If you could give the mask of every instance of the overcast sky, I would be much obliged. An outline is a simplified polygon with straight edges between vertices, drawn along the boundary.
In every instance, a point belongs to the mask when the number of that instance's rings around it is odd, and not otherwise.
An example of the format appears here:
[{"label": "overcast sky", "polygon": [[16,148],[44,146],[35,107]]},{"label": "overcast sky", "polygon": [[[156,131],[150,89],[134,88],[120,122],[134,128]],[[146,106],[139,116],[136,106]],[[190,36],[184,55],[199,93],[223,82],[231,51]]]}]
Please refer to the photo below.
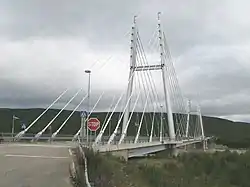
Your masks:
[{"label": "overcast sky", "polygon": [[[134,15],[138,15],[137,21],[141,36],[146,47],[156,28],[158,11],[162,11],[162,21],[175,64],[176,70],[184,96],[200,101],[203,115],[220,116],[235,120],[250,121],[250,14],[249,10],[250,4],[249,0],[182,0],[178,1],[168,0],[128,0],[124,1],[118,0],[70,0],[0,0],[0,88],[0,107],[46,107],[66,88],[70,89],[58,106],[62,106],[79,88],[83,87],[86,94],[87,82],[87,77],[83,70],[92,68],[92,104],[104,90],[105,95],[98,109],[107,108],[115,94],[121,93],[126,87],[128,78],[130,38],[129,33]],[[71,107],[75,106],[84,94],[82,92],[77,99],[72,103]]]}]

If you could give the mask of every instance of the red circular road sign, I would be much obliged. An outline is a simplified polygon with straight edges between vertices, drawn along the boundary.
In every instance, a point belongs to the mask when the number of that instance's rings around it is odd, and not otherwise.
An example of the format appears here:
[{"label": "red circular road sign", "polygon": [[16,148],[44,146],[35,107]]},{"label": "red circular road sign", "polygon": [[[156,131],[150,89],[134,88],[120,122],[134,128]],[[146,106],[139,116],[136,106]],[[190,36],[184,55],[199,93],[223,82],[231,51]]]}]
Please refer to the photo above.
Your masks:
[{"label": "red circular road sign", "polygon": [[90,118],[87,123],[87,126],[90,131],[97,131],[100,127],[100,121],[96,118]]}]

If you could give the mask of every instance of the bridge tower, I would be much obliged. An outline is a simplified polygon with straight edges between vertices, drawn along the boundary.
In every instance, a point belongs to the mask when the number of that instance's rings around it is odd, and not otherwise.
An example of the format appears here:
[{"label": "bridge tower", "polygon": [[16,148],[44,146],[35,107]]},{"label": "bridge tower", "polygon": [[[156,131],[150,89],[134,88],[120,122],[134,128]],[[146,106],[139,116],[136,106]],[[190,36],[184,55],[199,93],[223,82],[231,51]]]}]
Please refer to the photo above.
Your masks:
[{"label": "bridge tower", "polygon": [[207,148],[207,141],[205,137],[204,130],[203,121],[201,112],[200,105],[198,105],[198,112],[200,125],[201,131],[201,136],[203,143],[203,150],[205,151]]},{"label": "bridge tower", "polygon": [[137,30],[136,29],[136,17],[134,17],[134,22],[132,28],[131,36],[130,61],[130,69],[129,78],[126,97],[125,103],[128,103],[128,106],[125,111],[123,119],[122,130],[122,137],[126,136],[126,128],[128,121],[130,110],[130,105],[131,101],[130,99],[132,94],[133,84],[134,79],[133,79],[135,71],[146,71],[161,70],[163,83],[164,96],[165,100],[165,104],[167,111],[166,111],[168,118],[168,124],[170,140],[175,140],[175,130],[173,116],[171,105],[170,95],[169,90],[169,86],[167,83],[167,68],[165,62],[164,44],[163,37],[164,39],[163,33],[161,28],[160,11],[158,14],[158,27],[160,54],[160,63],[155,65],[143,65],[141,66],[137,65],[136,60],[137,51],[136,50],[136,39],[137,41],[136,34]]},{"label": "bridge tower", "polygon": [[188,100],[188,107],[187,120],[186,124],[185,137],[188,138],[189,134],[189,128],[190,118],[191,106],[191,102],[189,98]]},{"label": "bridge tower", "polygon": [[134,74],[136,67],[136,54],[137,56],[136,46],[137,42],[136,41],[136,16],[134,16],[134,20],[132,28],[131,37],[130,57],[130,67],[129,78],[127,90],[126,98],[125,103],[129,102],[128,103],[128,106],[125,111],[123,121],[122,128],[122,132],[125,136],[126,134],[126,125],[128,121],[130,110],[130,104],[131,106],[130,98],[132,94],[133,84],[134,78]]}]

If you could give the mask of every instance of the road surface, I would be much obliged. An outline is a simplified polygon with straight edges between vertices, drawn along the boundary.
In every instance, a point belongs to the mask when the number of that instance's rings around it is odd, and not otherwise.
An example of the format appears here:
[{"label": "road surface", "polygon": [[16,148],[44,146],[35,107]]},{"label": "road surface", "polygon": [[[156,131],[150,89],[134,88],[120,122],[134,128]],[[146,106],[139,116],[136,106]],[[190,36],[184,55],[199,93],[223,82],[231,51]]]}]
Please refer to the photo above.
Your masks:
[{"label": "road surface", "polygon": [[68,147],[64,146],[56,145],[45,145],[23,144],[0,144],[0,186],[3,187],[70,187],[69,176],[69,166],[70,160],[69,156]]}]

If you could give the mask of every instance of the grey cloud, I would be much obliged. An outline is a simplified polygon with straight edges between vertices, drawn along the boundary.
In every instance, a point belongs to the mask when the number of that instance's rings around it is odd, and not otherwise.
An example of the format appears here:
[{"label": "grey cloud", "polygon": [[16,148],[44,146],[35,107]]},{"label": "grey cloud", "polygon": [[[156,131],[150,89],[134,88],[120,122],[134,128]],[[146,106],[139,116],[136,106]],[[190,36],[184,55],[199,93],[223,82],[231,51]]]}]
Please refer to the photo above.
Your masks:
[{"label": "grey cloud", "polygon": [[130,27],[133,15],[136,11],[134,7],[137,7],[138,3],[120,1],[107,1],[103,2],[94,0],[93,1],[79,0],[72,2],[65,0],[56,0],[52,2],[39,0],[30,0],[26,1],[21,1],[17,2],[13,1],[6,1],[4,7],[9,11],[7,16],[9,16],[11,21],[3,25],[1,31],[10,38],[16,40],[23,40],[31,36],[42,37],[63,37],[72,36],[76,37],[83,36],[88,38],[91,42],[93,46],[97,46],[95,42],[101,43],[115,42],[121,34],[126,32]]},{"label": "grey cloud", "polygon": [[201,53],[193,52],[197,55],[184,55],[182,61],[184,60],[193,62],[189,68],[187,64],[183,66],[187,69],[184,71],[179,70],[183,81],[184,79],[183,86],[184,90],[189,97],[194,98],[198,97],[205,113],[210,115],[243,114],[249,114],[250,112],[249,106],[250,104],[249,96],[250,92],[250,83],[249,85],[250,75],[249,77],[250,69],[248,64],[245,65],[241,55],[234,52],[234,48],[230,47],[217,48],[217,50],[208,50],[211,48],[207,47],[206,50]]},{"label": "grey cloud", "polygon": [[221,116],[222,118],[229,119],[235,121],[241,121],[250,122],[250,115],[231,115],[227,116]]},{"label": "grey cloud", "polygon": [[[122,36],[131,26],[133,15],[139,15],[138,22],[143,37],[149,37],[157,23],[156,14],[159,10],[163,12],[163,23],[171,46],[174,54],[179,54],[189,47],[198,44],[213,44],[230,43],[240,39],[241,41],[248,36],[250,27],[243,23],[244,30],[240,30],[243,24],[238,24],[237,20],[232,20],[231,11],[232,7],[238,10],[246,7],[247,1],[240,1],[234,6],[232,1],[196,1],[198,0],[177,2],[161,0],[144,2],[140,0],[136,1],[131,0],[127,1],[122,1],[110,0],[103,2],[98,0],[86,1],[76,1],[72,2],[65,0],[56,0],[52,2],[39,0],[30,0],[26,1],[4,1],[3,8],[4,6],[8,14],[5,15],[10,21],[2,25],[2,33],[13,39],[25,39],[32,36],[49,37],[72,36],[76,37],[83,36],[87,37],[93,47],[99,49],[101,44],[112,48],[111,43],[119,45]],[[241,37],[238,36],[238,32],[241,32]],[[231,20],[234,24],[229,24]]]},{"label": "grey cloud", "polygon": [[[55,1],[29,0],[23,1],[6,0],[0,2],[2,15],[0,19],[0,51],[1,56],[0,73],[1,107],[10,106],[46,106],[61,92],[67,87],[71,88],[71,94],[82,86],[86,94],[87,82],[87,77],[84,73],[84,69],[89,68],[98,59],[107,59],[109,55],[119,56],[111,60],[105,65],[104,60],[93,68],[92,81],[93,92],[91,104],[96,101],[102,90],[106,90],[106,95],[98,106],[98,110],[107,109],[114,93],[117,94],[126,88],[129,60],[129,33],[126,37],[122,37],[130,29],[134,14],[138,15],[138,24],[143,42],[148,41],[156,27],[156,13],[162,10],[162,21],[173,57],[176,61],[175,66],[183,90],[186,96],[200,101],[204,114],[227,116],[235,114],[239,116],[249,114],[250,89],[248,81],[250,77],[249,57],[250,51],[250,28],[248,8],[250,4],[247,0],[236,1],[230,0],[214,1],[203,1],[197,0],[173,2],[169,0],[149,1],[137,0],[121,1],[111,0],[103,2],[98,0],[82,1],[53,0]],[[60,102],[58,107],[62,106],[70,96]],[[79,98],[69,107],[72,108],[79,102]]]}]

